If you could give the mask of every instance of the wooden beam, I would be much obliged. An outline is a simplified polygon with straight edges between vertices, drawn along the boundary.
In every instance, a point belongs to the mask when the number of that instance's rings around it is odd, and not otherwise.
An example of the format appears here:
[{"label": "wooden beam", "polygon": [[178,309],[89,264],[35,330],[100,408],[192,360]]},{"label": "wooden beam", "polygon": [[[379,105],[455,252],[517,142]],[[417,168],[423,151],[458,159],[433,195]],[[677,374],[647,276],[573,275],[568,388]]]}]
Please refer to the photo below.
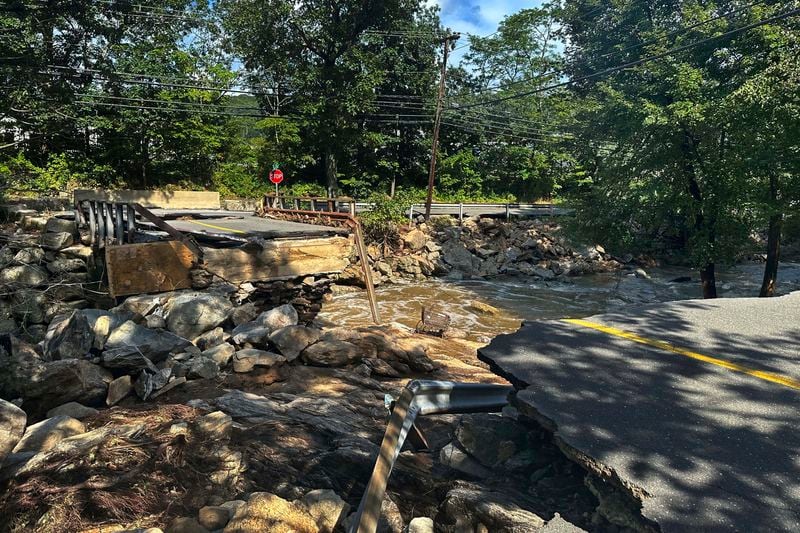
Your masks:
[{"label": "wooden beam", "polygon": [[311,239],[275,241],[262,241],[262,247],[258,247],[253,244],[240,248],[219,249],[215,248],[203,248],[203,269],[233,284],[248,281],[286,279],[303,276],[339,272],[346,268],[353,250],[353,241],[345,237],[331,237]]},{"label": "wooden beam", "polygon": [[159,241],[159,242],[132,244],[106,247],[105,252],[110,294],[114,297],[127,295],[170,291],[192,287],[190,272],[194,262],[194,254],[186,245],[176,241]]}]

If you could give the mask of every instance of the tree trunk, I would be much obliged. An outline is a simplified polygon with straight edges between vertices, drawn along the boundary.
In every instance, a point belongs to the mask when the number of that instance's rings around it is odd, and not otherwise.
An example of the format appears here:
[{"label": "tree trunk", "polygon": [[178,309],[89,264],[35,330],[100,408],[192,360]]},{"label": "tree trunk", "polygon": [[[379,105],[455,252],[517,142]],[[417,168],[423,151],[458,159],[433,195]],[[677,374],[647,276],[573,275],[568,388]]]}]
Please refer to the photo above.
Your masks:
[{"label": "tree trunk", "polygon": [[704,268],[700,270],[700,274],[703,296],[706,299],[718,297],[717,296],[715,274],[715,263],[708,263]]},{"label": "tree trunk", "polygon": [[336,157],[331,148],[326,148],[325,155],[325,171],[328,190],[330,195],[334,196],[338,196],[337,162]]},{"label": "tree trunk", "polygon": [[769,223],[767,249],[767,257],[765,267],[763,280],[759,297],[770,297],[774,295],[777,278],[777,274],[780,256],[780,243],[783,220],[783,213],[778,213],[770,216]]}]

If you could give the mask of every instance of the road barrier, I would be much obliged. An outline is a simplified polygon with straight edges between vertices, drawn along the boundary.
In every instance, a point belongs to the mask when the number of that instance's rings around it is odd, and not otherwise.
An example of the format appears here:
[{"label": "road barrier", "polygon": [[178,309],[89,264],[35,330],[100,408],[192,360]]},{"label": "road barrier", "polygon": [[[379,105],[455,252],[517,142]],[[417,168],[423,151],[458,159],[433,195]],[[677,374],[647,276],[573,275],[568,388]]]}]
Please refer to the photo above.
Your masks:
[{"label": "road barrier", "polygon": [[355,519],[349,533],[375,533],[380,515],[381,506],[391,472],[407,437],[414,434],[421,435],[414,425],[416,417],[421,415],[487,412],[499,412],[508,402],[508,397],[514,387],[494,384],[459,383],[443,381],[414,380],[409,382],[395,402],[372,474],[359,506]]}]

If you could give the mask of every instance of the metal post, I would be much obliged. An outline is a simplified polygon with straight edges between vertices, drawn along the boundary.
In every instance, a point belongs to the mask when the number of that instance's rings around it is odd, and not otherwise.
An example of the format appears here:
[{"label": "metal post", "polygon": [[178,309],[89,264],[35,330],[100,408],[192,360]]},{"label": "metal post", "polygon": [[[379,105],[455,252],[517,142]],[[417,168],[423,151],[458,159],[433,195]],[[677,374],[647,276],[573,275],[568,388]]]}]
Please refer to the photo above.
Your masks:
[{"label": "metal post", "polygon": [[114,204],[115,212],[115,244],[122,245],[124,240],[124,233],[123,208],[123,204],[118,203]]},{"label": "metal post", "polygon": [[427,196],[425,207],[425,221],[429,220],[432,200],[435,175],[436,161],[438,146],[438,140],[441,121],[442,107],[445,90],[445,84],[448,58],[450,41],[454,39],[458,39],[461,35],[456,34],[444,37],[443,44],[443,59],[441,69],[438,92],[436,110],[434,119],[434,123],[431,158],[428,183]]},{"label": "metal post", "polygon": [[135,212],[133,206],[127,203],[127,220],[128,242],[131,244],[135,242],[136,224]]},{"label": "metal post", "polygon": [[97,243],[97,221],[94,202],[88,200],[88,219],[90,231],[90,241],[93,248]]},{"label": "metal post", "polygon": [[413,223],[414,204],[412,203],[409,209],[409,222],[412,223]]},{"label": "metal post", "polygon": [[463,223],[463,203],[459,203],[459,222],[460,224]]},{"label": "metal post", "polygon": [[506,213],[506,220],[510,220],[510,204],[506,203],[505,207]]}]

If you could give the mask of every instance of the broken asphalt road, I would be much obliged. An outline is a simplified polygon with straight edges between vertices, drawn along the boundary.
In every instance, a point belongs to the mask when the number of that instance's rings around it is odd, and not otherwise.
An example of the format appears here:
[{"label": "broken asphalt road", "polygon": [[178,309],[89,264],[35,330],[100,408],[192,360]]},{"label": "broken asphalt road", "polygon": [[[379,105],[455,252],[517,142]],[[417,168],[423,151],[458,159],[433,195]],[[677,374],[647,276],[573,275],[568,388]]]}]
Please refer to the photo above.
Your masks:
[{"label": "broken asphalt road", "polygon": [[663,531],[800,531],[800,292],[778,298],[698,300],[665,303],[573,321],[544,321],[527,323],[516,333],[498,337],[478,355],[521,389],[516,398],[522,409],[534,413],[565,443],[613,472],[632,492],[642,494],[642,516],[657,523]]}]

